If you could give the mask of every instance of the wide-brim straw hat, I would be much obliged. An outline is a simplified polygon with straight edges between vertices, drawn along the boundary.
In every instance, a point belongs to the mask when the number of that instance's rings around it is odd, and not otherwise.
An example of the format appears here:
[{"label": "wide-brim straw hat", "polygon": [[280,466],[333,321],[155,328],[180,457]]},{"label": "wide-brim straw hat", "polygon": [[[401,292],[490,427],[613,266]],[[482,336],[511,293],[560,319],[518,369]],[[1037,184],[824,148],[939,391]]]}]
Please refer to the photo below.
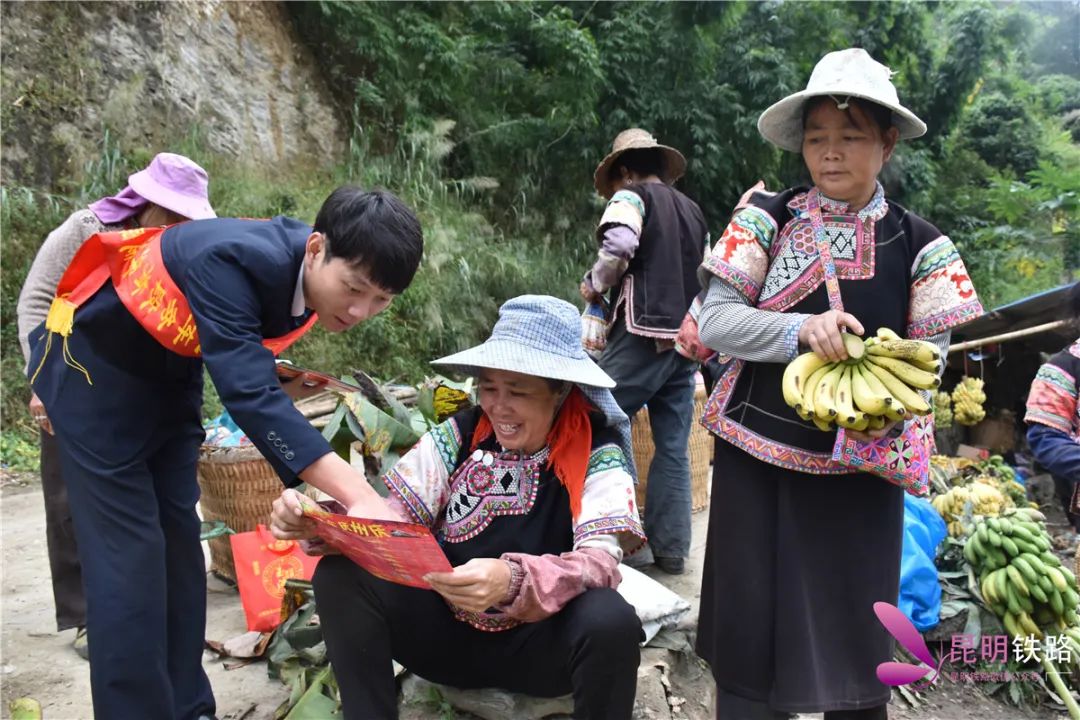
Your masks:
[{"label": "wide-brim straw hat", "polygon": [[892,82],[889,68],[873,59],[863,48],[853,48],[829,53],[816,64],[805,89],[786,97],[765,110],[758,119],[758,130],[765,139],[783,149],[801,153],[803,133],[803,109],[808,99],[831,95],[838,103],[849,97],[859,98],[891,109],[893,125],[898,129],[901,140],[922,136],[927,130],[925,123],[899,102],[896,89]]},{"label": "wide-brim straw hat", "polygon": [[633,128],[620,132],[613,141],[612,150],[599,164],[594,173],[594,186],[599,193],[606,198],[610,198],[613,193],[612,183],[610,177],[610,168],[618,157],[629,150],[642,149],[659,149],[663,154],[665,159],[662,180],[667,184],[672,184],[682,177],[686,168],[686,159],[679,151],[672,147],[660,144],[649,132],[639,128]]},{"label": "wide-brim straw hat", "polygon": [[524,295],[509,300],[500,307],[498,319],[489,338],[478,346],[432,361],[436,365],[477,377],[482,369],[493,369],[514,372],[599,388],[612,388],[616,383],[588,357],[582,346],[580,313],[571,303],[550,296]]},{"label": "wide-brim straw hat", "polygon": [[172,153],[158,153],[148,167],[129,176],[128,184],[138,195],[155,204],[191,220],[215,218],[216,214],[210,204],[208,194],[208,176],[203,168],[185,156]]}]

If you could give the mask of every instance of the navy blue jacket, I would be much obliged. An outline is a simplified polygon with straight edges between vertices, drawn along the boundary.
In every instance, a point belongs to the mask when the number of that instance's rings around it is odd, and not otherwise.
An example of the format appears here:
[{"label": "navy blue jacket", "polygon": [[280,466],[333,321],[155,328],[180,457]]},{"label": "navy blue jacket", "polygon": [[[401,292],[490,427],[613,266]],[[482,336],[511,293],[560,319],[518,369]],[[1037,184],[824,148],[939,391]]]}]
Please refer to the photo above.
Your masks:
[{"label": "navy blue jacket", "polygon": [[291,305],[311,226],[281,215],[269,221],[226,219],[213,219],[184,223],[168,229],[162,237],[162,256],[167,270],[186,298],[195,317],[204,361],[224,406],[287,484],[295,484],[297,474],[331,449],[317,429],[297,411],[277,379],[273,354],[261,344],[263,339],[285,336],[305,318],[292,318]]},{"label": "navy blue jacket", "polygon": [[[195,318],[203,359],[225,407],[287,485],[298,484],[297,474],[332,449],[320,433],[297,411],[277,379],[273,354],[261,344],[263,339],[283,336],[307,319],[291,316],[291,306],[311,226],[289,218],[278,217],[268,220],[213,219],[187,222],[169,228],[162,236],[162,257],[168,272],[185,297]],[[77,311],[70,341],[72,356],[87,367],[95,382],[91,387],[77,370],[65,365],[60,348],[53,347],[34,386],[51,418],[56,417],[67,434],[106,433],[116,439],[106,449],[118,462],[146,441],[149,426],[180,428],[180,419],[170,414],[176,398],[201,394],[201,362],[166,350],[139,325],[120,302],[110,282]],[[39,365],[44,344],[41,325],[32,335],[31,372]]]}]

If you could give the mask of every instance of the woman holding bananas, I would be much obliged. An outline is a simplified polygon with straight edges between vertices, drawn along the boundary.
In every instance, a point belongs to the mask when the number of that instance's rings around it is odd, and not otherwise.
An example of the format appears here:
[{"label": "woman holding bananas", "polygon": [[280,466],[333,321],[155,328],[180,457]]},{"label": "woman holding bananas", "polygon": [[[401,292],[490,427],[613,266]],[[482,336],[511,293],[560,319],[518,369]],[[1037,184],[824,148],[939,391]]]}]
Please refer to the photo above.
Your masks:
[{"label": "woman holding bananas", "polygon": [[[762,136],[779,147],[801,153],[814,184],[773,193],[758,192],[734,216],[700,271],[708,293],[700,318],[700,337],[707,346],[735,358],[712,393],[702,421],[717,437],[697,651],[710,663],[718,686],[717,718],[775,718],[790,712],[824,712],[826,720],[885,718],[890,689],[876,679],[876,665],[891,658],[891,640],[872,613],[874,601],[897,602],[902,539],[903,491],[895,485],[832,460],[835,412],[825,420],[790,407],[781,384],[787,363],[812,350],[806,363],[835,369],[828,398],[843,401],[840,413],[861,443],[901,430],[909,411],[899,412],[901,388],[886,387],[886,378],[901,372],[905,388],[936,385],[951,328],[982,312],[964,265],[951,241],[928,222],[887,199],[877,177],[900,139],[922,136],[926,125],[899,102],[888,69],[857,48],[827,54],[816,66],[807,87],[766,109],[757,123]],[[913,412],[930,412],[913,391],[904,395]],[[820,378],[801,377],[798,392]],[[868,344],[854,337],[875,332]]]}]

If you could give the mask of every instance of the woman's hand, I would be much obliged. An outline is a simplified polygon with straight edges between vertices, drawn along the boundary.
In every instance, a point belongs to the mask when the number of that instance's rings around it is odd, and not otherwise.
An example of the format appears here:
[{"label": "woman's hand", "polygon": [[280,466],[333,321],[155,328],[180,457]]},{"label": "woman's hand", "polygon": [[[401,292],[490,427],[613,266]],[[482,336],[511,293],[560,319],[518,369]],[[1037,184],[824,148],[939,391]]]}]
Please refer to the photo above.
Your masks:
[{"label": "woman's hand", "polygon": [[800,344],[810,347],[818,356],[834,362],[845,360],[848,356],[841,335],[841,328],[846,328],[857,335],[863,335],[864,329],[860,322],[851,314],[834,310],[830,310],[824,313],[812,316],[806,319],[800,328],[798,337]]},{"label": "woman's hand", "polygon": [[372,492],[370,496],[351,505],[347,512],[348,516],[370,519],[398,521],[408,521],[390,506],[385,499]]},{"label": "woman's hand", "polygon": [[594,290],[590,282],[583,280],[579,287],[579,292],[581,296],[586,302],[595,303],[601,301],[603,296]]},{"label": "woman's hand", "polygon": [[273,536],[280,540],[307,540],[317,537],[315,530],[316,524],[314,520],[303,516],[304,501],[300,493],[293,489],[285,489],[279,497],[273,502],[270,520],[270,529]]},{"label": "woman's hand", "polygon": [[502,601],[509,591],[511,573],[508,563],[502,559],[482,558],[474,558],[463,565],[456,567],[452,572],[430,573],[423,577],[440,595],[457,607],[474,612],[482,612]]},{"label": "woman's hand", "polygon": [[864,431],[846,430],[846,436],[862,443],[868,443],[881,438],[892,435],[896,435],[895,429],[898,425],[903,426],[903,420],[889,421],[881,429]]}]

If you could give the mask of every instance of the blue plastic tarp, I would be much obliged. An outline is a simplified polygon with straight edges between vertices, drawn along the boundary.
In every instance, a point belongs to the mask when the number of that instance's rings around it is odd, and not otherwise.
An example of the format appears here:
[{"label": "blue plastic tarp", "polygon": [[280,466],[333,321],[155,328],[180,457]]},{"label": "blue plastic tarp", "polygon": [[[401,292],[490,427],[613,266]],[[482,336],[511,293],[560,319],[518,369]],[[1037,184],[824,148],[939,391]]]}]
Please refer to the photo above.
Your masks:
[{"label": "blue plastic tarp", "polygon": [[941,589],[934,560],[939,545],[947,534],[946,524],[928,500],[905,494],[904,533],[898,606],[921,633],[938,625],[941,605]]}]

